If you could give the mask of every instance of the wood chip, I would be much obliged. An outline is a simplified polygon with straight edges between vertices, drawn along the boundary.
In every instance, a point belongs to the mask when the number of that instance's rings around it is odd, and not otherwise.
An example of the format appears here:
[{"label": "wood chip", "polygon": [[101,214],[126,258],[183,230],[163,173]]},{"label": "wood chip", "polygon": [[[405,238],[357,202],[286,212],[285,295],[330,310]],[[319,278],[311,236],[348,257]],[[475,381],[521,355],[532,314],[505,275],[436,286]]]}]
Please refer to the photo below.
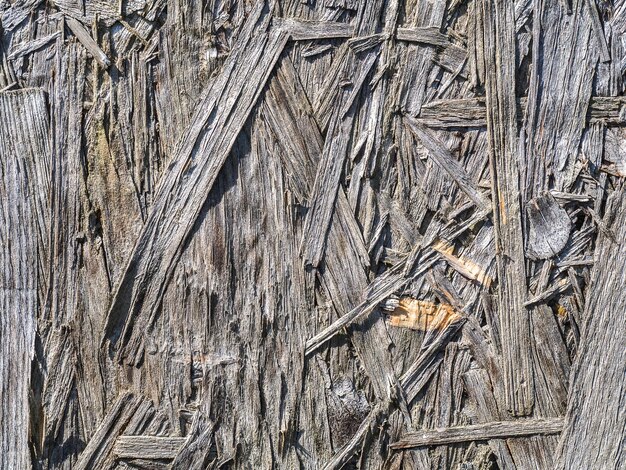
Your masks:
[{"label": "wood chip", "polygon": [[526,254],[532,259],[546,259],[556,256],[565,246],[569,238],[572,227],[571,221],[566,211],[560,207],[552,195],[549,193],[530,200],[526,206],[526,213],[529,226],[526,242]]},{"label": "wood chip", "polygon": [[447,304],[436,304],[431,302],[408,298],[402,298],[394,311],[388,314],[388,321],[390,325],[397,327],[409,328],[415,330],[422,331],[439,330],[444,328],[451,323],[459,320],[460,317],[452,306]]},{"label": "wood chip", "polygon": [[424,446],[430,446],[502,438],[522,437],[540,434],[559,434],[563,426],[563,418],[534,419],[527,419],[504,422],[493,422],[475,425],[462,426],[438,429],[431,431],[409,433],[389,447],[395,449],[403,449]]}]

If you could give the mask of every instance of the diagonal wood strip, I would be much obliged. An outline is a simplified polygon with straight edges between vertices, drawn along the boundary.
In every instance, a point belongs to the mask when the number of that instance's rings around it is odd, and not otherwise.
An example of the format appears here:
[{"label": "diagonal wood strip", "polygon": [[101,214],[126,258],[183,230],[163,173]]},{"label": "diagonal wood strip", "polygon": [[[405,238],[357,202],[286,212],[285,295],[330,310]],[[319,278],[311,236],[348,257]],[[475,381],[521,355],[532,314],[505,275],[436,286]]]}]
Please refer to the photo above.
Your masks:
[{"label": "diagonal wood strip", "polygon": [[82,470],[97,468],[103,468],[105,463],[113,449],[117,438],[124,430],[139,407],[145,399],[139,395],[135,395],[129,392],[123,392],[118,398],[107,414],[101,422],[98,428],[79,457],[73,469]]},{"label": "diagonal wood strip", "polygon": [[448,174],[476,206],[487,214],[492,211],[491,202],[479,189],[470,176],[440,140],[435,135],[416,119],[408,115],[404,115],[404,119],[411,131],[422,144],[427,149],[432,160],[440,170]]},{"label": "diagonal wood strip", "polygon": [[83,46],[84,46],[100,65],[106,69],[111,66],[111,61],[98,45],[88,32],[80,22],[71,17],[67,16],[65,20],[70,29]]},{"label": "diagonal wood strip", "polygon": [[350,52],[344,70],[344,76],[357,77],[355,89],[344,90],[336,97],[324,147],[318,166],[317,174],[311,195],[311,206],[306,215],[302,241],[302,252],[305,265],[319,267],[323,259],[330,224],[335,206],[337,194],[341,185],[340,181],[350,141],[355,114],[354,109],[343,115],[342,111],[351,109],[356,96],[365,78],[371,71],[376,60],[378,49],[368,51],[366,57],[360,60]]},{"label": "diagonal wood strip", "polygon": [[106,324],[103,341],[110,341],[118,361],[136,364],[142,360],[143,349],[141,337],[154,318],[168,281],[180,256],[182,249],[218,174],[287,41],[289,35],[281,30],[270,30],[268,9],[262,1],[249,17],[220,75],[213,80],[197,107],[191,122],[180,140],[171,165],[162,176],[152,210],[136,242],[133,252],[117,286]]}]

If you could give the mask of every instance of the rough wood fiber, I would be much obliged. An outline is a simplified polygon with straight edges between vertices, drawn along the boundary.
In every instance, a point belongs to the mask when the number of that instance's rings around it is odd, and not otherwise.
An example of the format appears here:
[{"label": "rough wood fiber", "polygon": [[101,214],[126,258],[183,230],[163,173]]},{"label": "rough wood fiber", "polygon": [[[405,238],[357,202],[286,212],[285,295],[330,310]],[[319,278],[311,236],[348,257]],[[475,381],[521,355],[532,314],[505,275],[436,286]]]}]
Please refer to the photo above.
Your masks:
[{"label": "rough wood fiber", "polygon": [[489,0],[482,3],[485,29],[485,86],[490,166],[498,280],[498,314],[500,318],[500,333],[502,340],[502,351],[506,401],[509,410],[515,415],[527,415],[531,412],[534,400],[532,370],[530,355],[530,314],[523,304],[526,291],[526,279],[523,247],[519,174],[517,152],[517,116],[515,94],[516,79],[515,74],[516,54],[513,1],[509,0]]},{"label": "rough wood fiber", "polygon": [[530,80],[527,110],[528,116],[525,127],[527,154],[536,157],[529,160],[522,177],[524,182],[522,197],[527,200],[546,189],[549,174],[553,175],[555,189],[561,190],[571,184],[572,174],[575,170],[575,157],[584,125],[592,90],[594,72],[600,49],[598,42],[599,34],[595,37],[591,34],[592,26],[590,9],[596,10],[593,2],[574,0],[571,4],[571,14],[557,2],[534,2],[533,35],[543,40],[533,42],[533,70]]},{"label": "rough wood fiber", "polygon": [[122,459],[172,459],[178,454],[179,450],[184,444],[187,439],[180,437],[139,436],[119,436],[116,441],[113,450],[113,454]]},{"label": "rough wood fiber", "polygon": [[16,0],[0,2],[0,264],[3,290],[0,296],[0,467],[13,470],[134,469],[516,469],[623,468],[624,448],[623,259],[626,98],[624,94],[626,2],[504,0],[134,0],[117,2]]},{"label": "rough wood fiber", "polygon": [[36,222],[44,215],[42,207],[38,207],[39,198],[49,184],[49,174],[45,173],[48,154],[47,146],[48,120],[44,94],[39,89],[0,93],[0,188],[2,196],[0,210],[0,313],[0,419],[2,423],[0,427],[0,468],[27,468],[31,466],[29,427],[30,366],[34,356],[38,292],[38,264],[40,260],[38,250],[39,227]]},{"label": "rough wood fiber", "polygon": [[288,34],[280,29],[268,32],[270,16],[265,5],[260,2],[248,19],[221,73],[206,91],[189,126],[181,138],[171,166],[162,177],[151,211],[135,244],[135,248],[123,276],[115,282],[116,292],[110,311],[104,338],[113,341],[117,359],[134,365],[141,361],[143,354],[141,335],[145,328],[151,326],[161,301],[166,281],[170,278],[187,236],[194,224],[217,176],[284,46]]},{"label": "rough wood fiber", "polygon": [[626,424],[626,385],[624,379],[626,372],[626,355],[623,338],[626,333],[626,322],[624,318],[624,297],[621,293],[624,283],[626,256],[626,195],[622,189],[612,194],[607,202],[606,223],[613,236],[601,235],[597,243],[594,266],[591,274],[590,291],[585,308],[585,322],[582,328],[582,335],[577,358],[572,371],[567,413],[559,447],[557,468],[566,469],[601,468],[614,469],[623,468],[626,449],[626,437],[624,431]]},{"label": "rough wood fiber", "polygon": [[538,434],[553,434],[560,433],[563,426],[563,418],[528,420],[518,420],[507,422],[498,422],[438,429],[419,433],[410,433],[404,436],[398,441],[390,446],[395,449],[425,446],[441,445],[460,442],[484,440],[505,437],[517,437]]},{"label": "rough wood fiber", "polygon": [[353,40],[356,45],[361,40],[364,45],[361,51],[362,57],[357,55],[356,46],[349,51],[346,58],[340,62],[340,76],[353,81],[350,87],[344,87],[332,100],[333,109],[329,121],[326,138],[318,166],[315,181],[310,198],[311,202],[306,216],[302,246],[304,263],[317,268],[322,261],[327,240],[327,235],[334,209],[344,163],[348,155],[348,148],[355,116],[354,103],[363,83],[373,67],[379,52],[379,42],[375,41],[370,45],[366,41],[377,30],[379,19],[382,13],[383,1],[375,0],[364,4],[357,22],[356,36]]},{"label": "rough wood fiber", "polygon": [[[301,188],[300,194],[309,194],[314,184],[314,164],[321,156],[323,152],[321,145],[323,138],[303,91],[300,87],[290,60],[285,60],[278,68],[275,79],[269,87],[267,99],[266,118],[274,132],[284,144],[291,141],[290,145],[284,148],[285,168],[293,177],[295,188]],[[333,251],[325,261],[325,271],[320,277],[325,289],[340,311],[349,311],[354,309],[361,294],[367,287],[365,272],[368,262],[368,257],[361,234],[352,213],[343,189],[339,189],[336,207],[329,229],[328,237],[334,244],[347,243],[346,249]],[[367,351],[367,346],[372,339],[368,337],[362,338],[357,337],[352,340],[363,347],[360,356],[366,366],[377,395],[383,397],[389,394],[389,386],[395,382],[390,364],[390,359],[386,351],[374,350]],[[375,341],[383,344],[386,340],[384,330],[380,324],[364,333],[375,337]],[[294,142],[292,135],[306,136],[302,142]],[[352,268],[349,274],[345,268],[346,261]],[[313,348],[309,348],[306,352],[311,352]]]}]

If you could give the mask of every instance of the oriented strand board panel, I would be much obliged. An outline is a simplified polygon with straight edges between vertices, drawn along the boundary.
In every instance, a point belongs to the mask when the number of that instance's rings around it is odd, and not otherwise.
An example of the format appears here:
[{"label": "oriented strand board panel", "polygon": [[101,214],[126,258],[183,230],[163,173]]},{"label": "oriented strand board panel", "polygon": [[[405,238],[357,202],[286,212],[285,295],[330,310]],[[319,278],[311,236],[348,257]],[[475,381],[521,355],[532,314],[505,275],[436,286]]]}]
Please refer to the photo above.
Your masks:
[{"label": "oriented strand board panel", "polygon": [[626,3],[586,0],[20,0],[0,2],[0,263],[2,287],[0,318],[0,469],[293,469],[494,470],[623,468],[626,421],[623,297],[626,153],[625,41]]}]

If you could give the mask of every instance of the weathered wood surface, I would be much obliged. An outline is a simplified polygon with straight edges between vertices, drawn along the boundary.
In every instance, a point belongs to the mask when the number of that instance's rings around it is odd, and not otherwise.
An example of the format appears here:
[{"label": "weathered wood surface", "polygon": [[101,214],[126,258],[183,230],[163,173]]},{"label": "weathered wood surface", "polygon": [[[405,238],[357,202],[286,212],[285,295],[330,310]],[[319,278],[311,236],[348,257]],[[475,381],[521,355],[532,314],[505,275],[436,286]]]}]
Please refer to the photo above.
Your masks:
[{"label": "weathered wood surface", "polygon": [[398,449],[425,446],[433,446],[472,441],[487,440],[498,438],[517,437],[539,434],[556,434],[561,432],[563,425],[563,418],[554,418],[552,419],[539,419],[535,420],[525,419],[506,422],[495,422],[475,425],[461,426],[409,433],[405,435],[398,441],[391,444],[391,448]]},{"label": "weathered wood surface", "polygon": [[48,154],[48,124],[44,92],[32,89],[0,93],[0,189],[2,193],[0,204],[0,338],[0,418],[2,430],[0,434],[0,468],[27,468],[31,465],[29,425],[30,419],[29,400],[31,391],[30,370],[35,353],[35,342],[39,283],[37,274],[40,262],[45,263],[45,255],[37,250],[41,235],[38,221],[45,219],[45,209],[40,206],[41,198],[50,184],[46,166]]},{"label": "weathered wood surface", "polygon": [[115,282],[116,290],[110,311],[104,340],[112,339],[118,360],[134,364],[141,362],[143,354],[142,333],[151,325],[162,298],[166,283],[171,276],[188,234],[195,222],[216,178],[286,42],[287,33],[281,30],[267,32],[270,17],[264,6],[260,3],[251,14],[220,74],[206,91],[186,132],[181,137],[178,149],[172,157],[174,164],[165,170],[150,213],[135,244],[135,248],[121,279]]},{"label": "weathered wood surface", "polygon": [[119,436],[116,441],[113,450],[113,454],[120,459],[153,459],[157,460],[164,459],[174,459],[178,453],[180,449],[186,442],[186,438],[180,437],[139,436]]},{"label": "weathered wood surface", "polygon": [[487,117],[487,127],[496,249],[496,260],[498,280],[498,315],[500,319],[500,334],[502,347],[503,375],[506,404],[513,415],[529,415],[532,409],[534,400],[534,388],[531,364],[530,321],[529,312],[523,304],[526,293],[526,280],[521,211],[519,170],[517,154],[518,150],[518,134],[515,92],[516,82],[516,56],[514,10],[513,2],[509,0],[493,0],[482,3],[484,23],[485,89]]},{"label": "weathered wood surface", "polygon": [[18,0],[0,2],[0,433],[0,469],[52,469],[356,468],[367,469],[624,469],[626,375],[624,297],[626,99],[624,95],[626,3],[583,0],[374,0],[131,0],[123,2]]},{"label": "weathered wood surface", "polygon": [[[578,356],[572,371],[567,413],[559,447],[557,468],[566,469],[601,468],[623,468],[626,455],[626,435],[623,431],[626,420],[626,384],[624,380],[626,373],[626,351],[623,338],[626,333],[625,298],[621,293],[625,281],[626,265],[626,195],[622,187],[609,197],[605,219],[607,234],[601,234],[597,242],[594,266],[591,273],[590,290],[584,309],[585,321],[582,330]],[[586,450],[580,447],[581,436],[586,436]]]}]

